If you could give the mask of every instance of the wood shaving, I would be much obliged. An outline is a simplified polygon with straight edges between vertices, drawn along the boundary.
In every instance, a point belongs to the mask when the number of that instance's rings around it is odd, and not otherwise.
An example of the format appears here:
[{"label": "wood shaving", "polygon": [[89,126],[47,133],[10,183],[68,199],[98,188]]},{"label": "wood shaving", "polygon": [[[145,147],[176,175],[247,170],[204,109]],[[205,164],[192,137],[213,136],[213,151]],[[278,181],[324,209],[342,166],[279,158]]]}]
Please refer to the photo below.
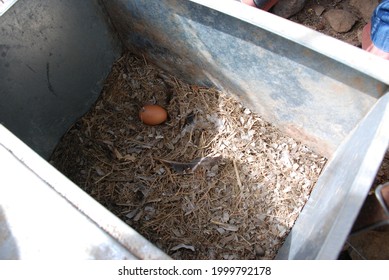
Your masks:
[{"label": "wood shaving", "polygon": [[[188,84],[164,72],[142,58],[126,53],[114,64],[100,97],[91,110],[74,124],[63,137],[51,158],[51,163],[104,206],[173,258],[178,259],[273,259],[306,202],[315,183],[327,159],[312,151],[306,146],[283,134],[232,96],[214,89]],[[167,109],[169,116],[164,124],[156,126],[147,126],[141,123],[138,117],[139,108],[148,103],[156,103]],[[178,163],[189,164],[190,172],[180,172]],[[218,158],[211,164],[198,164],[199,159]]]}]

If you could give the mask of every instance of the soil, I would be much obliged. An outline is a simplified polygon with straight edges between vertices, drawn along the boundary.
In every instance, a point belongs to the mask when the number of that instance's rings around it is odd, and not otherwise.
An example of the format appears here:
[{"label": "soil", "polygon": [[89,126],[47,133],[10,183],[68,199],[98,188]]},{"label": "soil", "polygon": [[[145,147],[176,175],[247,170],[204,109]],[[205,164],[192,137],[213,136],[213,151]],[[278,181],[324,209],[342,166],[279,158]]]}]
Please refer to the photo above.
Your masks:
[{"label": "soil", "polygon": [[[361,35],[363,27],[367,24],[360,11],[351,5],[350,4],[350,0],[308,0],[304,8],[298,13],[290,18],[290,20],[304,25],[317,31],[338,39],[355,46],[361,47]],[[356,21],[350,31],[341,33],[342,32],[337,32],[330,26],[329,21],[325,19],[324,14],[331,9],[339,9],[347,11],[356,17]],[[321,9],[316,8],[319,6],[325,9],[320,13]]]}]

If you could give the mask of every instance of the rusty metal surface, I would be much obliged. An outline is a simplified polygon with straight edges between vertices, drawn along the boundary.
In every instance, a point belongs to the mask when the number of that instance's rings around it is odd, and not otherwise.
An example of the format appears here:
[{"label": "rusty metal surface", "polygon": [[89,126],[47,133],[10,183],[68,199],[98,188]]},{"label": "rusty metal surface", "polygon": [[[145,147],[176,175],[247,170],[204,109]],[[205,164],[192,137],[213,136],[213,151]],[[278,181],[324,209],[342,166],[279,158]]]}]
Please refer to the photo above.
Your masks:
[{"label": "rusty metal surface", "polygon": [[[167,0],[148,2],[144,1],[114,0],[104,2],[113,23],[127,47],[136,53],[141,54],[164,69],[192,83],[216,87],[237,96],[252,109],[287,133],[313,147],[324,155],[330,156],[349,132],[353,129],[379,97],[383,94],[389,79],[377,74],[375,78],[352,67],[360,65],[352,61],[355,57],[344,62],[330,57],[325,49],[334,45],[340,53],[337,57],[348,57],[347,53],[359,55],[362,61],[368,61],[373,65],[364,72],[373,73],[374,65],[382,67],[382,63],[354,47],[268,13],[241,4],[235,1],[185,1]],[[313,42],[322,42],[321,49]]]},{"label": "rusty metal surface", "polygon": [[0,259],[54,259],[58,260],[101,259],[169,259],[169,257],[142,236],[111,213],[69,180],[2,126],[0,124]]}]

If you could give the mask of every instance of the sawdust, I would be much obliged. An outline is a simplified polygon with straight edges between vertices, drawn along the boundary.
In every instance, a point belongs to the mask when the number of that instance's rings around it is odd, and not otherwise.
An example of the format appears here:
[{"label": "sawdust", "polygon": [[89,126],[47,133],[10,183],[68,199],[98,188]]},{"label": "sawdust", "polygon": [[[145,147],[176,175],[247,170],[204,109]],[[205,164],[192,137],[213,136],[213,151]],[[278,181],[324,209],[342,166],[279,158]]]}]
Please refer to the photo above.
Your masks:
[{"label": "sawdust", "polygon": [[[70,128],[58,145],[50,161],[58,169],[108,209],[175,259],[273,259],[293,225],[308,197],[326,161],[324,157],[314,153],[307,147],[282,133],[231,96],[213,89],[189,85],[153,66],[143,59],[127,53],[114,64],[100,97],[93,108]],[[156,103],[166,108],[170,116],[164,124],[156,126],[147,126],[141,123],[138,117],[139,110],[145,103]]]}]

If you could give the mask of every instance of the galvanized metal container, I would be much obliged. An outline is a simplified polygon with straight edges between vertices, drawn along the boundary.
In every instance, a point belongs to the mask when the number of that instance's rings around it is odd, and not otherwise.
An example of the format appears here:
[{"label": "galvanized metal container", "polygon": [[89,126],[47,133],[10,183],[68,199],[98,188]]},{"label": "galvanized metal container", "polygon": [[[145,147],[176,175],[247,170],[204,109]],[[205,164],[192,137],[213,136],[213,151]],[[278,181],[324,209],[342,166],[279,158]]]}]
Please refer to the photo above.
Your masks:
[{"label": "galvanized metal container", "polygon": [[[15,175],[22,171],[34,178],[35,192],[46,206],[47,201],[62,201],[49,206],[55,211],[76,206],[77,211],[61,211],[66,218],[80,219],[80,225],[94,228],[101,239],[85,240],[85,248],[97,245],[98,253],[79,254],[79,258],[169,258],[165,254],[111,214],[63,176],[35,153],[47,159],[61,137],[73,122],[87,111],[98,96],[104,79],[114,61],[124,48],[143,55],[158,66],[192,83],[215,87],[239,97],[243,103],[285,132],[330,158],[306,205],[278,255],[279,259],[333,259],[337,257],[370,187],[387,148],[389,139],[388,77],[389,62],[374,56],[350,45],[269,13],[243,5],[237,1],[207,0],[180,1],[174,0],[151,1],[125,0],[100,1],[21,0],[2,2],[0,16],[0,122],[31,148],[26,147],[6,129],[1,128],[0,137],[2,176],[0,203],[3,209],[1,225],[8,237],[0,246],[7,254],[1,256],[5,258],[39,255],[37,249],[23,241],[34,232],[23,217],[14,214],[27,207],[29,212],[41,215],[36,205],[22,203],[16,199],[15,192],[32,191]],[[55,230],[51,225],[52,217],[43,215],[39,233],[50,238],[41,242],[50,254],[56,254],[50,249],[52,237],[63,238],[64,232]],[[5,248],[18,248],[23,254],[15,254]],[[100,249],[110,243],[116,251]]]}]

